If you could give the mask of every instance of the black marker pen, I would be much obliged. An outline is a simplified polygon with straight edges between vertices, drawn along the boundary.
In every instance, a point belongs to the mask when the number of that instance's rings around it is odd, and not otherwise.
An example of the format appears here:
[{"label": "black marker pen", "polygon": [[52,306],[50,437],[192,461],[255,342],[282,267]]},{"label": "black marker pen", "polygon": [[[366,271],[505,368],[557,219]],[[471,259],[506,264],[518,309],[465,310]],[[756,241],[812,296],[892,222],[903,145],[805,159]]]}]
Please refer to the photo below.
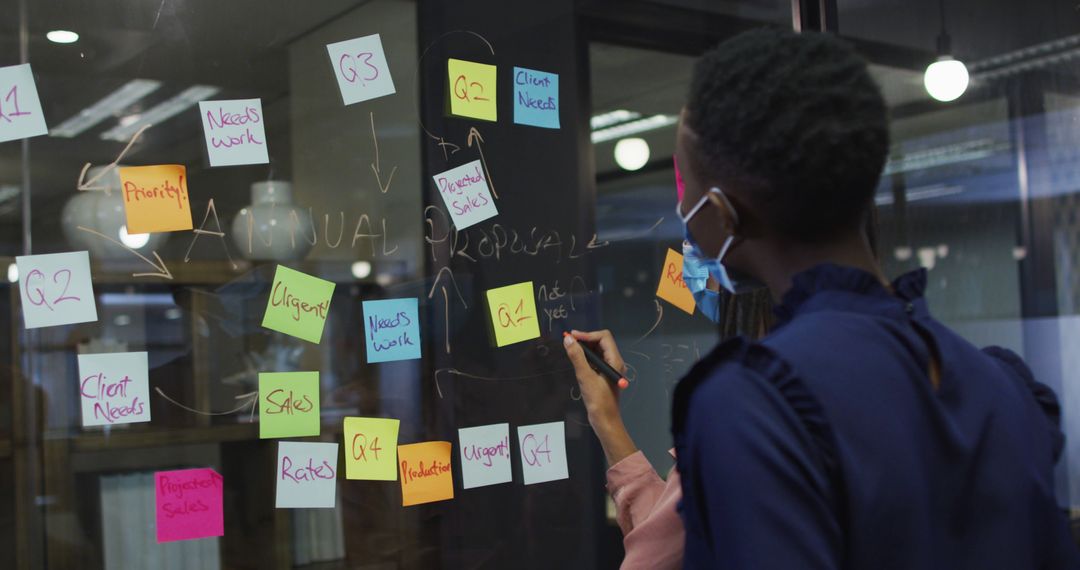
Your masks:
[{"label": "black marker pen", "polygon": [[[588,346],[584,343],[578,342],[579,346],[581,347],[586,358],[593,367],[610,381],[617,384],[620,389],[626,389],[629,385],[629,381],[621,374],[615,370]],[[571,336],[569,332],[563,332],[564,337]]]}]

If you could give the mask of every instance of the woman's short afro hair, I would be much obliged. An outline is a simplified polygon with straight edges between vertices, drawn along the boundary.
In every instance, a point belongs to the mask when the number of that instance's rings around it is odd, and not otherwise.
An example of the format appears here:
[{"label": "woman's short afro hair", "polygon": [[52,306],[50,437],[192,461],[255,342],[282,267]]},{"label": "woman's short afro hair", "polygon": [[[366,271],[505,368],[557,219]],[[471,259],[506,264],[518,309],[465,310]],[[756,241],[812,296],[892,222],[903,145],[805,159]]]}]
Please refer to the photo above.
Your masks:
[{"label": "woman's short afro hair", "polygon": [[695,67],[688,103],[688,124],[697,132],[708,178],[736,185],[757,205],[765,223],[782,236],[801,241],[822,241],[860,225],[870,204],[889,149],[887,109],[879,89],[869,73],[865,62],[845,43],[827,34],[761,29],[738,34],[702,56]]}]

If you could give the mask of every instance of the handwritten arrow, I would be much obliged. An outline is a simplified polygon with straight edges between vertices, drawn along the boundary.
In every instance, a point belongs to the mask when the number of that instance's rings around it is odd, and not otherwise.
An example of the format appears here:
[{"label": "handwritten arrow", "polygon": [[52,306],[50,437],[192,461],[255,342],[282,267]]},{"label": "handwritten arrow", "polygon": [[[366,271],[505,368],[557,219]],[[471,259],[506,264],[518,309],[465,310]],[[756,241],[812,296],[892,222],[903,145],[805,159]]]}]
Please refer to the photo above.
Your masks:
[{"label": "handwritten arrow", "polygon": [[375,148],[375,162],[370,165],[375,175],[381,192],[384,194],[388,191],[394,175],[397,169],[396,165],[391,171],[385,186],[383,186],[380,175],[380,167],[378,141],[375,131],[373,112],[369,112],[369,115],[373,140]]},{"label": "handwritten arrow", "polygon": [[91,229],[76,225],[76,229],[87,232],[102,238],[123,248],[141,259],[155,268],[157,273],[133,273],[132,277],[161,277],[170,280],[174,277],[155,250],[152,253],[157,263],[144,256],[121,242],[106,235]]},{"label": "handwritten arrow", "polygon": [[657,317],[652,327],[639,338],[632,343],[631,346],[637,345],[639,343],[651,334],[659,325],[663,317],[663,307],[658,299],[653,299],[656,305]]},{"label": "handwritten arrow", "polygon": [[495,190],[495,186],[489,172],[485,157],[483,153],[481,143],[484,142],[483,138],[475,127],[471,127],[467,139],[467,146],[471,148],[475,140],[479,152],[482,164],[489,186],[495,199],[499,199],[497,193]]},{"label": "handwritten arrow", "polygon": [[[449,300],[448,291],[445,284],[440,286],[444,300],[444,334],[445,350],[447,354],[451,354],[451,347],[449,337],[449,330],[450,326],[449,317]],[[461,293],[458,287],[452,271],[447,267],[443,267],[437,274],[428,295],[429,300],[434,296],[435,289],[444,273],[448,275],[451,282],[463,306],[467,309],[468,305]]]},{"label": "handwritten arrow", "polygon": [[112,195],[109,186],[90,186],[96,183],[107,174],[117,167],[119,163],[145,130],[151,127],[150,123],[140,128],[132,137],[128,143],[115,160],[106,167],[100,172],[89,180],[85,180],[86,174],[91,166],[89,162],[85,163],[81,171],[78,179],[76,188],[80,191],[103,191],[108,195]]},{"label": "handwritten arrow", "polygon": [[163,398],[177,406],[193,413],[209,416],[220,416],[233,414],[246,408],[250,405],[251,409],[251,416],[252,420],[258,399],[258,391],[251,392],[235,396],[235,400],[245,400],[241,405],[234,409],[222,412],[209,412],[195,409],[187,406],[173,399],[164,393],[159,387],[155,387],[155,391]]}]

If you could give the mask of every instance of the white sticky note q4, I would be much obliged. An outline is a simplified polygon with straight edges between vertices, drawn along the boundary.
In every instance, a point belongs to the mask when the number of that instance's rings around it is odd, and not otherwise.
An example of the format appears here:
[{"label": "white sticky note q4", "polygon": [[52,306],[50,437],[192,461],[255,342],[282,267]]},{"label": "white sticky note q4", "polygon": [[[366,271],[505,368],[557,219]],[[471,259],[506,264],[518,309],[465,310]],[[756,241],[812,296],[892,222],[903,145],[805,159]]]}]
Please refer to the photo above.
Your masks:
[{"label": "white sticky note q4", "polygon": [[87,251],[74,252],[16,257],[24,322],[27,329],[96,321],[97,317],[95,299],[91,279],[89,256]]},{"label": "white sticky note q4", "polygon": [[338,447],[338,443],[317,443],[280,441],[276,473],[276,508],[334,508],[336,495]]},{"label": "white sticky note q4", "polygon": [[510,482],[512,478],[509,441],[509,424],[504,423],[459,429],[459,446],[462,471],[463,488],[467,489],[484,486]]},{"label": "white sticky note q4", "polygon": [[269,163],[261,99],[203,101],[199,103],[202,124],[211,167]]},{"label": "white sticky note q4", "polygon": [[79,384],[83,427],[94,426],[146,422],[151,420],[149,401],[148,376],[148,357],[146,352],[130,352],[126,353],[84,354],[78,356]]},{"label": "white sticky note q4", "polygon": [[379,34],[367,36],[326,45],[344,104],[348,105],[396,93]]},{"label": "white sticky note q4", "polygon": [[564,421],[517,427],[524,485],[529,485],[568,478],[568,472],[566,454]]},{"label": "white sticky note q4", "polygon": [[0,68],[0,142],[26,138],[47,134],[47,130],[30,63]]},{"label": "white sticky note q4", "polygon": [[480,159],[471,162],[433,176],[436,185],[456,228],[462,230],[498,214]]}]

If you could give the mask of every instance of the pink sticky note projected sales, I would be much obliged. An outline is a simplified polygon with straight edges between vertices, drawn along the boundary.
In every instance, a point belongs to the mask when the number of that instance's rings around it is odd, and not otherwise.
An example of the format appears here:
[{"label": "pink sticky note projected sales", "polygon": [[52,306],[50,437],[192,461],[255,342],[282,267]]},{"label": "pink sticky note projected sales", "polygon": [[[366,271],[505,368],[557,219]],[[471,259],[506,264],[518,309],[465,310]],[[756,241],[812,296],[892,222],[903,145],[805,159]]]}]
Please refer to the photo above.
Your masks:
[{"label": "pink sticky note projected sales", "polygon": [[223,477],[211,468],[197,468],[183,470],[155,472],[156,513],[156,533],[158,543],[223,536]]}]

